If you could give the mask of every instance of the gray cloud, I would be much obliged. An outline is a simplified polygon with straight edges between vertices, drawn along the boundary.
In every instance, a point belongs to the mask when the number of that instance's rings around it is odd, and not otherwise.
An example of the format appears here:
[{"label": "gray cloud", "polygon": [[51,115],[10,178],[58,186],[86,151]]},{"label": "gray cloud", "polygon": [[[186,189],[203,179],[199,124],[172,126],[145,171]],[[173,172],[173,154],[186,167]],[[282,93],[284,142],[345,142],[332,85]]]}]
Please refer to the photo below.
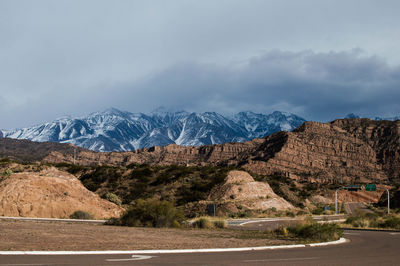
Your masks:
[{"label": "gray cloud", "polygon": [[353,112],[366,116],[400,114],[400,108],[398,104],[400,97],[400,67],[388,65],[384,60],[375,56],[366,56],[359,49],[343,52],[316,53],[311,51],[293,52],[272,51],[264,55],[252,58],[239,64],[225,65],[221,66],[190,63],[177,65],[155,75],[142,82],[131,87],[127,85],[114,89],[126,98],[120,102],[127,109],[143,109],[154,108],[160,105],[174,106],[178,108],[199,111],[213,110],[225,113],[229,113],[244,110],[251,110],[261,112],[270,112],[277,109],[297,113],[309,119],[320,120],[328,120],[341,117],[348,113]]},{"label": "gray cloud", "polygon": [[400,37],[398,33],[400,1],[388,0],[384,4],[372,0],[282,1],[256,0],[252,1],[232,0],[198,0],[145,1],[123,0],[116,1],[96,0],[79,1],[69,0],[47,0],[27,1],[2,0],[0,4],[0,81],[1,105],[0,128],[20,127],[44,122],[66,114],[81,115],[113,106],[130,111],[148,111],[159,105],[198,110],[212,110],[226,112],[248,109],[256,111],[285,110],[301,114],[309,118],[329,120],[344,111],[383,115],[399,112],[394,101],[398,99],[397,85],[399,80],[400,48]]}]

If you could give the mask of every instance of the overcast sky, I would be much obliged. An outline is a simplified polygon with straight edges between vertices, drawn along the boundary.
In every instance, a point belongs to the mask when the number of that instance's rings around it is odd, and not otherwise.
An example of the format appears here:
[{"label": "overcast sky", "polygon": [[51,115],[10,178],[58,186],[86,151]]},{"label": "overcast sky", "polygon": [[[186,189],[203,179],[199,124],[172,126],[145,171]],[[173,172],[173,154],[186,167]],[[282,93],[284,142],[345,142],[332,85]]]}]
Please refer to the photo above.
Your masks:
[{"label": "overcast sky", "polygon": [[365,116],[400,116],[400,1],[396,0],[278,0],[201,0],[119,1],[51,0],[0,0],[0,128],[7,129],[28,126],[52,120],[64,115],[80,116],[111,107],[133,112],[149,112],[160,106],[191,111],[215,111],[226,114],[247,110],[266,113],[276,110],[292,112],[310,120],[329,121],[352,112]]}]

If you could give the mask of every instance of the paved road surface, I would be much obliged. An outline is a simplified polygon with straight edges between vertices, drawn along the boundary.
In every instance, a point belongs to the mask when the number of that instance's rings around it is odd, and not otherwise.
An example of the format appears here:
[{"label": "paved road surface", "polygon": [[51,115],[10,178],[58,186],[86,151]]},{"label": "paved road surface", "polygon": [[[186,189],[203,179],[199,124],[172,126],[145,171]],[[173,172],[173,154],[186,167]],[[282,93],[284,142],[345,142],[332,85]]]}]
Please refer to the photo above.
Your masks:
[{"label": "paved road surface", "polygon": [[321,247],[310,247],[280,250],[214,253],[174,254],[147,254],[141,256],[152,256],[151,258],[145,257],[132,257],[132,255],[60,255],[44,256],[34,255],[10,256],[0,255],[0,266],[5,265],[381,265],[400,265],[400,233],[359,231],[345,231],[345,237],[352,241],[344,244]]},{"label": "paved road surface", "polygon": [[373,211],[367,208],[367,206],[363,203],[354,202],[344,203],[344,207],[346,211],[349,215],[354,215],[358,213],[359,212],[369,213],[373,213]]},{"label": "paved road surface", "polygon": [[[228,227],[236,229],[257,230],[274,230],[282,226],[287,227],[293,226],[303,221],[303,218],[292,218],[284,217],[282,218],[270,218],[250,219],[228,220]],[[323,215],[318,216],[313,216],[313,219],[318,222],[337,221],[345,221],[346,217],[345,215],[328,215],[330,216]]]}]

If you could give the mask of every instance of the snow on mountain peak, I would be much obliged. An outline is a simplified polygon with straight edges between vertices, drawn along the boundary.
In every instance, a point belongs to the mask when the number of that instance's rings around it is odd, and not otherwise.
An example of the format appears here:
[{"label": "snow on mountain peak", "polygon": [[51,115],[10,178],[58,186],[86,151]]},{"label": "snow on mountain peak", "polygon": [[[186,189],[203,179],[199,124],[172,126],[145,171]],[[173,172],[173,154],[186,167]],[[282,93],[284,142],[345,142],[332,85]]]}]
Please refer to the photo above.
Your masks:
[{"label": "snow on mountain peak", "polygon": [[4,131],[4,137],[23,139],[29,139],[35,141],[50,141],[68,143],[97,151],[125,151],[138,149],[146,147],[167,145],[173,143],[180,145],[204,145],[244,141],[265,136],[280,130],[293,130],[306,120],[295,115],[281,112],[276,112],[267,115],[254,113],[250,111],[238,113],[232,117],[226,117],[215,112],[191,113],[184,111],[175,111],[161,106],[149,114],[127,112],[112,108],[99,112],[92,113],[85,117],[76,118],[64,117],[49,123],[28,128]]}]

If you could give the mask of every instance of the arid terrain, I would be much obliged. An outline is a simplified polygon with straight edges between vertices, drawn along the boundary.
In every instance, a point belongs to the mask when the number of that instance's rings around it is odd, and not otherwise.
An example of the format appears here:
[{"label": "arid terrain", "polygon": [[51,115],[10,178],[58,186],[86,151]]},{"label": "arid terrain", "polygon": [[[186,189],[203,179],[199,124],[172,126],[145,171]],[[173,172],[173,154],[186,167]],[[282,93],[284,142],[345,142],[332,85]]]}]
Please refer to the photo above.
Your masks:
[{"label": "arid terrain", "polygon": [[[185,215],[189,217],[204,215],[206,204],[216,203],[220,215],[231,216],[251,215],[248,211],[266,212],[277,211],[309,211],[334,202],[334,190],[344,185],[374,183],[389,188],[394,186],[398,180],[398,167],[400,124],[395,121],[374,121],[367,119],[343,119],[328,123],[306,122],[292,132],[281,131],[266,137],[242,143],[232,143],[195,147],[171,145],[144,149],[131,152],[93,152],[67,144],[47,143],[38,143],[0,138],[1,173],[0,207],[2,215],[53,217],[66,218],[75,210],[84,210],[99,218],[119,216],[123,209],[111,202],[127,206],[139,198],[153,198],[172,202],[185,210]],[[378,202],[383,192],[357,192],[339,191],[339,201]]]},{"label": "arid terrain", "polygon": [[0,250],[129,250],[152,249],[184,249],[238,247],[272,245],[293,244],[294,240],[281,240],[269,239],[265,233],[261,232],[250,232],[242,230],[226,230],[188,229],[154,228],[139,228],[85,224],[42,222],[8,221],[0,220],[0,226],[1,230],[0,239]]},{"label": "arid terrain", "polygon": [[124,209],[109,201],[102,199],[96,194],[86,189],[76,177],[66,172],[60,171],[53,167],[48,167],[38,172],[32,172],[26,171],[19,173],[15,173],[3,178],[0,183],[0,216],[40,217],[53,218],[68,218],[76,211],[84,211],[90,213],[95,218],[101,219],[119,216]]}]

